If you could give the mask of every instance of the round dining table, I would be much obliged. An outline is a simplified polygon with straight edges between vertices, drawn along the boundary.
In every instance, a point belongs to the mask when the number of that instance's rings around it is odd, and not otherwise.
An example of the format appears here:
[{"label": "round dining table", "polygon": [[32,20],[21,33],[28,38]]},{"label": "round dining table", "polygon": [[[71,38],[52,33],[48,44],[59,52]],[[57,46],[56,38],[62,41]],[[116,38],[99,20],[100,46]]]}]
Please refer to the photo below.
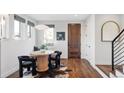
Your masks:
[{"label": "round dining table", "polygon": [[36,69],[38,72],[41,72],[49,70],[48,69],[48,55],[52,53],[54,53],[54,51],[50,50],[41,50],[39,51],[34,51],[30,53],[31,56],[37,58],[36,65],[37,66]]}]

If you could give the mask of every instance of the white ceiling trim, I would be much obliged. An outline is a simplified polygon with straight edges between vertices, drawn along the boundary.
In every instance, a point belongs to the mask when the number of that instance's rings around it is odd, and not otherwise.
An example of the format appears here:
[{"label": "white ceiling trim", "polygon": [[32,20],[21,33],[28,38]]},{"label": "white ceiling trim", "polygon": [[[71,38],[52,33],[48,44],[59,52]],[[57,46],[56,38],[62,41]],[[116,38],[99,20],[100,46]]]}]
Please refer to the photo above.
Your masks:
[{"label": "white ceiling trim", "polygon": [[26,14],[27,16],[35,20],[36,21],[40,22],[41,21],[81,21],[86,19],[89,15],[90,14]]}]

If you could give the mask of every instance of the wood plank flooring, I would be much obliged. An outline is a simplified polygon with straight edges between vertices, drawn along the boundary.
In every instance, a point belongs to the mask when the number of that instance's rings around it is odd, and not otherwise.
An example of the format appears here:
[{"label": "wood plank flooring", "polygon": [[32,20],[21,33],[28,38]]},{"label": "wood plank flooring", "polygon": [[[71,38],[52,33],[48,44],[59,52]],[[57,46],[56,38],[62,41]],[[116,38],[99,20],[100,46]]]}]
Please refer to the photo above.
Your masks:
[{"label": "wood plank flooring", "polygon": [[[83,59],[76,59],[70,58],[72,59],[62,59],[61,62],[63,65],[64,63],[65,67],[66,65],[69,71],[68,74],[69,74],[69,78],[102,78],[102,76],[91,66],[87,60]],[[7,77],[9,78],[18,78],[19,76],[18,70],[17,72],[16,72],[11,75]]]}]

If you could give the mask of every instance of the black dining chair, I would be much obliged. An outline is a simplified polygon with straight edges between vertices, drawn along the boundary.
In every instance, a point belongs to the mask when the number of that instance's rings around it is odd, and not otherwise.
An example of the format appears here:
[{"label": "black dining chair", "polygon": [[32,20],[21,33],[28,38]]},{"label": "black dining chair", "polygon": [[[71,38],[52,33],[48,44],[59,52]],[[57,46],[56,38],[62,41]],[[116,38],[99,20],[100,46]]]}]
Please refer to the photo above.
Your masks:
[{"label": "black dining chair", "polygon": [[39,51],[41,49],[36,46],[35,45],[33,50],[35,51]]},{"label": "black dining chair", "polygon": [[36,75],[36,59],[32,57],[28,56],[18,56],[19,62],[19,76],[22,77],[23,77],[23,68],[27,68],[28,71],[30,71],[32,67],[32,75]]},{"label": "black dining chair", "polygon": [[60,66],[60,57],[62,53],[61,51],[55,51],[54,53],[50,54],[49,53],[48,60],[49,63],[48,64],[49,70],[57,68],[61,67]]}]

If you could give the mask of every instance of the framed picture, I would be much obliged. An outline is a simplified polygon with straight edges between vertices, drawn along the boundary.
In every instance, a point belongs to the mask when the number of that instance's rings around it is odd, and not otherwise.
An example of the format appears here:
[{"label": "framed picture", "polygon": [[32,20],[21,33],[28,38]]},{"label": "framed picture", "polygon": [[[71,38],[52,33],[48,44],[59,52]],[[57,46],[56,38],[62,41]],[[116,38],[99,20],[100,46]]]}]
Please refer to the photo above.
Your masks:
[{"label": "framed picture", "polygon": [[56,35],[56,39],[60,41],[66,40],[65,39],[65,32],[57,32]]}]

